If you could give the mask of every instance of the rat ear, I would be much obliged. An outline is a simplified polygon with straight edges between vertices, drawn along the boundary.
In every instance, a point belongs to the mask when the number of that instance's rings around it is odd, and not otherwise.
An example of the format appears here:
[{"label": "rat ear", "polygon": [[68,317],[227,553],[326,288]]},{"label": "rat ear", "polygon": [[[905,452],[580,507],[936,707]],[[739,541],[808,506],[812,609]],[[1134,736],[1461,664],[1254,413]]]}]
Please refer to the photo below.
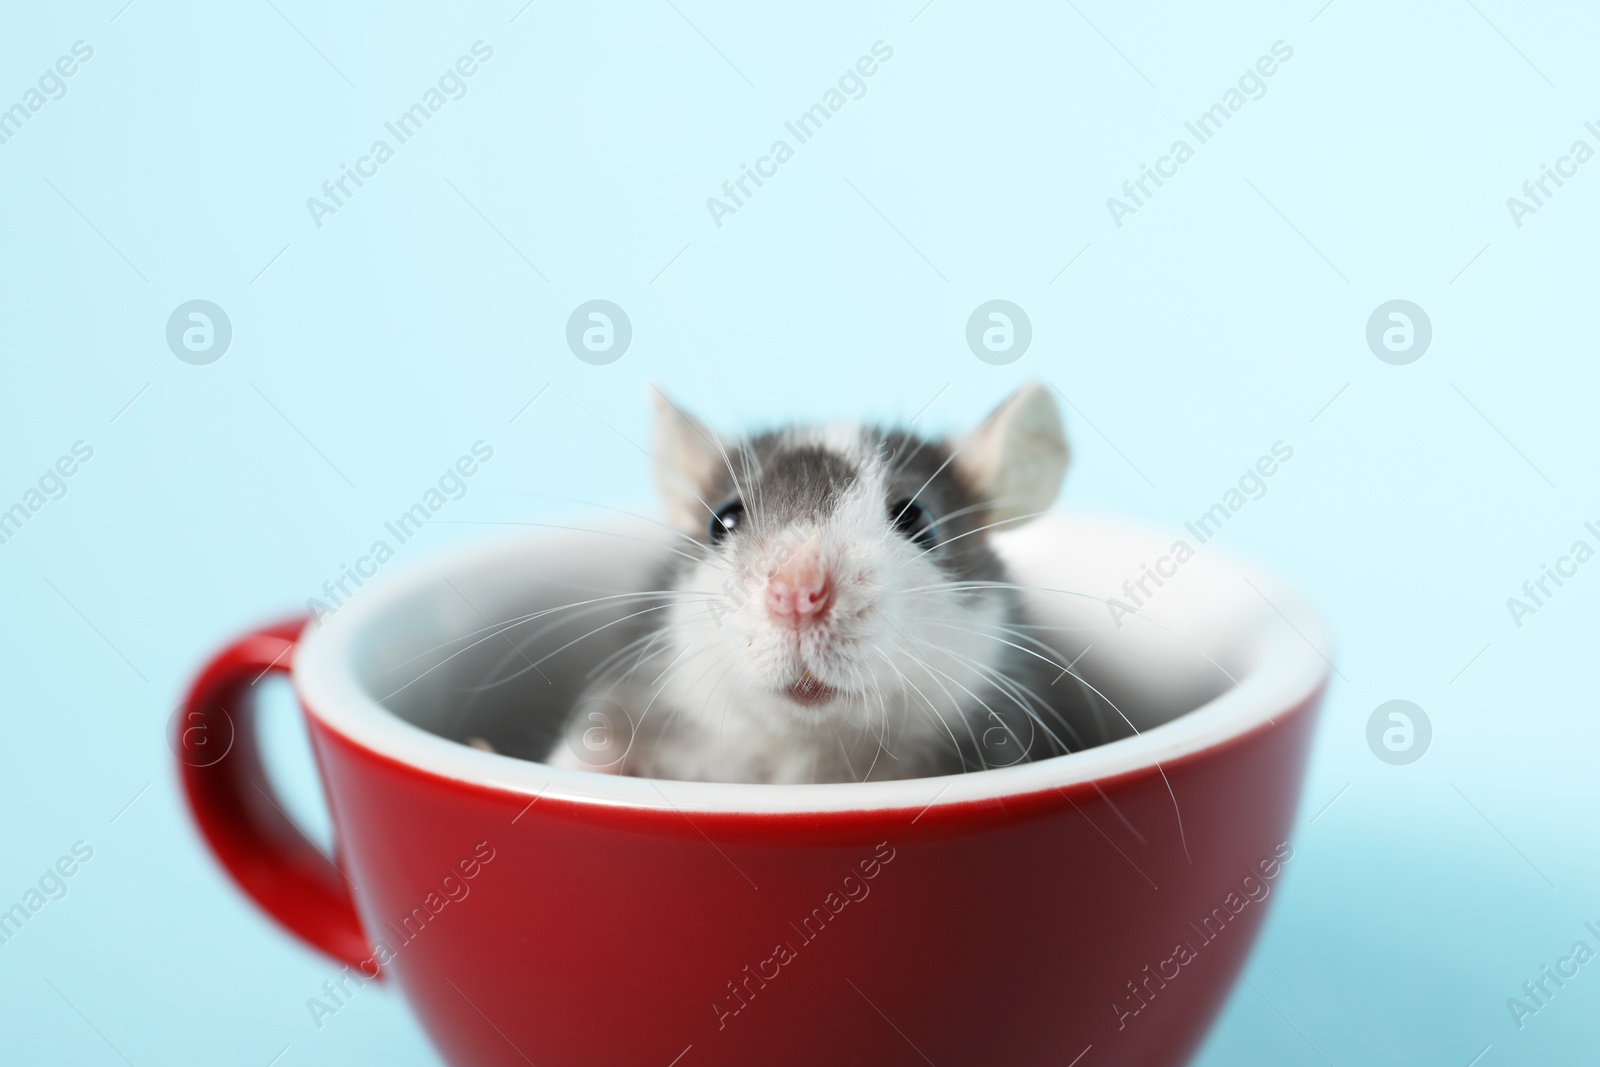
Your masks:
[{"label": "rat ear", "polygon": [[686,530],[700,530],[709,522],[714,504],[702,500],[714,487],[717,473],[723,469],[723,460],[715,436],[708,428],[674,404],[658,387],[652,385],[654,420],[652,447],[657,485],[671,523]]},{"label": "rat ear", "polygon": [[1056,498],[1070,455],[1057,406],[1042,382],[1028,382],[998,406],[977,429],[960,442],[952,466],[981,501],[987,502],[989,523],[1020,522],[1048,509]]}]

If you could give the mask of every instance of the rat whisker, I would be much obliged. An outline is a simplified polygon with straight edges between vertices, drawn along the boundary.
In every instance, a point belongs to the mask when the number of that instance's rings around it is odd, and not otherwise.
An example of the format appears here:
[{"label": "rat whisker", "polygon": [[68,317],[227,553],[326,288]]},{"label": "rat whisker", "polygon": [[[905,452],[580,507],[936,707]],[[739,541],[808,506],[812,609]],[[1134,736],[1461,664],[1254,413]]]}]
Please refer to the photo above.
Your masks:
[{"label": "rat whisker", "polygon": [[[672,604],[655,606],[608,623],[595,629],[537,661],[530,662],[526,668],[517,672],[513,677],[519,677],[531,670],[538,670],[538,665],[584,638],[640,615],[655,611],[659,611],[672,606]],[[458,656],[499,634],[492,634],[487,637],[481,638],[465,648],[458,650],[439,662],[431,666],[407,682],[380,699],[380,703],[389,700]],[[503,681],[513,680],[509,678]]]},{"label": "rat whisker", "polygon": [[[946,522],[975,513],[981,513],[992,510],[995,505],[999,504],[1008,503],[1021,498],[1014,494],[991,497],[952,511],[939,514],[939,519]],[[1040,516],[1049,512],[1038,512]]]},{"label": "rat whisker", "polygon": [[[726,680],[737,664],[733,657],[726,656],[719,648],[719,658],[714,658],[704,671],[695,680],[689,688],[697,686],[716,666],[723,665],[723,670],[708,692],[707,704],[711,703],[710,696],[714,694],[716,687]],[[719,738],[725,730],[726,717],[731,708],[731,702],[723,705],[723,716],[719,723]],[[680,704],[674,710],[663,730],[663,734],[669,728],[682,709]]]},{"label": "rat whisker", "polygon": [[[965,630],[970,634],[998,642],[1048,664],[1053,668],[1060,667],[1074,678],[1080,687],[1092,693],[1118,713],[1135,733],[1139,732],[1115,704],[1078,672],[1071,663],[1063,665],[1056,659],[1037,652],[993,634],[986,634],[976,630]],[[1044,646],[1050,651],[1055,652],[1050,646]],[[953,624],[940,623],[940,625],[952,626]]]},{"label": "rat whisker", "polygon": [[[925,661],[924,667],[942,676],[964,692],[990,715],[989,716],[1014,740],[1021,744],[1021,740],[1004,717],[999,714],[989,703],[975,693],[958,679],[934,666],[930,661]],[[983,750],[980,743],[977,750],[981,766],[988,766],[982,755]],[[1024,751],[1031,746],[1031,739],[1029,745],[1023,747]],[[958,655],[952,657],[959,659]]]},{"label": "rat whisker", "polygon": [[[1142,733],[1118,705],[1090,682],[1075,671],[1070,671],[1081,686],[1085,687],[1112,709],[1136,736]],[[1193,860],[1189,853],[1179,805],[1175,792],[1161,762],[1157,760],[1154,764],[1162,778],[1172,801],[1180,837],[1186,857],[1192,866]],[[1031,655],[1038,655],[1010,642],[1003,642]]]},{"label": "rat whisker", "polygon": [[[747,489],[740,481],[728,452],[719,436],[713,433],[711,442],[716,448],[733,483],[734,490],[740,501],[749,501],[749,495]],[[747,454],[749,450],[740,448],[736,445],[736,449],[743,454]]]},{"label": "rat whisker", "polygon": [[[528,668],[518,671],[512,678],[519,677],[529,669],[536,669],[538,665],[544,663],[577,644],[609,629],[634,619],[657,611],[668,610],[677,605],[667,604],[643,609],[606,622],[569,641],[529,664]],[[509,678],[504,681],[513,680]]]},{"label": "rat whisker", "polygon": [[604,510],[638,520],[661,529],[689,543],[698,550],[705,550],[709,547],[694,537],[659,519],[634,511],[580,498],[553,496],[538,494],[513,494],[519,496],[524,495],[537,499],[551,500]]},{"label": "rat whisker", "polygon": [[[979,704],[992,717],[1005,728],[1007,733],[1011,735],[1014,740],[1019,740],[1001,716],[985,701],[974,693],[956,678],[940,670],[929,660],[923,656],[921,665],[926,669],[934,672],[946,678]],[[958,661],[964,658],[956,654],[951,650],[932,642],[924,641],[917,638],[910,637],[891,624],[891,628],[903,638],[926,645]],[[982,761],[981,746],[978,746],[980,763]],[[1024,714],[1027,715],[1027,710],[1024,706]],[[1055,739],[1059,745],[1059,739]],[[969,722],[969,733],[971,732]],[[909,648],[904,650],[909,652]]]},{"label": "rat whisker", "polygon": [[732,480],[735,492],[741,500],[746,499],[746,494],[738,479],[727,451],[724,447],[719,435],[703,427],[697,420],[693,419],[652,383],[651,387],[659,399],[671,407],[686,424],[692,426],[697,434],[707,443],[713,446],[719,454]]},{"label": "rat whisker", "polygon": [[[875,697],[878,704],[880,728],[876,735],[877,743],[871,763],[863,779],[870,780],[881,756],[889,751],[887,742],[890,725],[887,707],[884,697],[881,682],[874,676],[871,680],[871,695]],[[860,668],[852,668],[858,684],[865,691],[867,678]],[[866,723],[870,728],[870,715]]]},{"label": "rat whisker", "polygon": [[665,633],[662,629],[647,632],[619,646],[596,663],[583,674],[586,679],[591,679],[605,674],[612,666],[636,651],[642,653],[647,646],[661,639]]},{"label": "rat whisker", "polygon": [[[938,669],[924,656],[918,653],[905,644],[898,644],[893,646],[897,651],[926,673],[930,680],[942,691],[967,733],[974,753],[981,753],[981,745],[977,736],[973,731],[972,716],[960,713],[961,702],[952,694],[940,677],[955,682],[953,678]],[[956,753],[964,769],[966,765],[966,756],[957,742]],[[903,639],[906,635],[891,624],[890,628]],[[943,721],[943,717],[935,711],[936,715]],[[993,715],[992,709],[985,707]],[[969,690],[968,696],[972,695]],[[981,700],[977,702],[982,704]]]},{"label": "rat whisker", "polygon": [[[695,556],[654,539],[633,536],[617,531],[527,520],[483,521],[451,520],[429,520],[429,523],[469,525],[522,526],[568,531],[621,539],[674,554],[695,563],[706,562],[705,556]],[[696,541],[698,547],[707,548]]]},{"label": "rat whisker", "polygon": [[979,637],[992,639],[992,635],[973,628],[983,627],[1001,632],[1041,649],[1047,655],[1040,657],[1053,668],[1060,667],[1060,671],[1050,684],[1054,685],[1062,675],[1072,674],[1086,698],[1084,702],[1094,715],[1102,742],[1112,740],[1100,701],[1087,699],[1088,691],[1073,670],[1076,664],[1088,650],[1089,645],[1078,656],[1065,663],[1066,657],[1062,650],[1018,629],[1019,624],[993,623],[978,621],[969,626],[963,626],[935,619],[927,619],[928,624],[954,629]]},{"label": "rat whisker", "polygon": [[875,720],[871,700],[873,693],[859,664],[851,664],[850,669],[853,685],[854,703],[859,706],[860,712],[855,721],[856,733],[853,743],[857,750],[870,739],[874,750],[861,780],[870,780],[884,746],[884,740],[888,720],[883,720],[881,730]]},{"label": "rat whisker", "polygon": [[[555,620],[531,632],[521,635],[517,643],[518,650],[524,650],[544,636],[578,619],[630,603],[661,601],[656,607],[666,609],[679,605],[690,605],[706,602],[713,598],[708,594],[702,594],[697,591],[654,592],[619,598],[606,598],[581,604],[567,605],[539,613],[537,618],[556,616]],[[536,621],[534,618],[522,618],[503,628],[501,632]]]},{"label": "rat whisker", "polygon": [[911,661],[944,695],[950,706],[955,712],[970,742],[970,750],[964,749],[956,742],[955,755],[963,771],[968,771],[968,752],[972,753],[976,764],[973,770],[983,770],[984,766],[981,756],[982,745],[974,728],[974,715],[961,711],[961,703],[944,682],[949,676],[938,670],[923,656],[904,646],[895,646],[896,651]]},{"label": "rat whisker", "polygon": [[907,469],[912,460],[933,440],[929,437],[917,436],[915,446],[904,457],[894,457],[894,465],[889,472],[891,478],[899,476],[903,471]]},{"label": "rat whisker", "polygon": [[[636,674],[654,665],[653,661],[671,652],[671,646],[663,645],[650,651],[641,653],[634,663],[622,672],[602,681],[609,681],[614,689],[634,683]],[[668,660],[657,675],[658,679],[668,676],[674,665],[684,658],[682,652]]]},{"label": "rat whisker", "polygon": [[[1039,709],[1050,712],[1070,735],[1074,744],[1080,749],[1087,747],[1076,729],[1063,713],[1035,691],[995,668],[943,646],[917,638],[911,639],[929,645],[959,661],[966,663],[981,674],[991,678],[995,686],[1023,711],[1026,716],[1043,727],[1058,750],[1062,752],[1074,751],[1073,747],[1062,741],[1043,720],[1043,716]],[[1037,708],[1025,701],[1024,696],[1037,703]]]},{"label": "rat whisker", "polygon": [[[479,686],[462,686],[458,691],[474,693],[473,702],[483,692],[502,685],[527,672],[522,672],[496,681],[497,674],[515,657],[520,656],[531,668],[538,669],[531,661],[527,661],[526,650],[541,638],[573,621],[598,612],[612,609],[615,603],[607,602],[589,605],[559,618],[555,621],[529,633],[521,635],[512,647],[512,653],[502,658],[488,673],[489,681]],[[664,609],[682,604],[689,605],[706,601],[686,598],[658,606]],[[647,599],[661,599],[653,596]]]},{"label": "rat whisker", "polygon": [[[645,714],[665,690],[666,685],[682,671],[693,660],[714,650],[709,646],[694,651],[685,645],[660,671],[655,677],[644,685],[653,693],[640,716],[641,723]],[[607,691],[612,693],[625,679],[612,679]]]},{"label": "rat whisker", "polygon": [[[633,666],[616,677],[619,681],[628,678],[644,662],[670,647],[665,643],[668,631],[664,628],[647,633],[626,644],[599,662],[584,675],[589,680],[606,675],[611,668],[637,649]],[[662,643],[661,648],[651,652],[651,646]]]},{"label": "rat whisker", "polygon": [[690,653],[690,648],[686,645],[667,665],[649,684],[652,689],[659,691],[664,685],[668,677],[667,673],[679,660],[683,660],[686,656],[699,655],[699,652]]},{"label": "rat whisker", "polygon": [[836,743],[844,766],[852,781],[859,782],[863,779],[857,775],[850,754],[838,732],[837,725],[831,720],[825,720],[824,724]]},{"label": "rat whisker", "polygon": [[563,604],[503,620],[469,632],[424,650],[376,673],[377,677],[392,673],[421,659],[463,641],[470,642],[441,661],[436,667],[513,627],[560,612],[607,601],[623,601],[647,598],[707,595],[701,591],[673,590],[656,590],[650,591],[621,593]]},{"label": "rat whisker", "polygon": [[[913,637],[910,639],[930,648],[958,663],[967,665],[983,676],[989,677],[994,688],[1022,711],[1026,719],[1039,721],[1058,748],[1068,752],[1072,750],[1050,731],[1033,707],[1023,699],[1023,695],[1030,695],[1043,706],[1060,715],[1035,693],[1016,682],[1003,672],[939,643]],[[1063,724],[1073,735],[1075,740],[1080,740],[1070,725],[1063,717]],[[1007,732],[1016,740],[1016,734],[1007,727]],[[1031,738],[1027,747],[1031,750],[1032,742]]]},{"label": "rat whisker", "polygon": [[1066,659],[1060,649],[1029,635],[1016,631],[1012,625],[1003,623],[992,623],[980,620],[964,625],[931,618],[920,620],[927,624],[953,629],[976,636],[989,637],[980,628],[998,630],[1025,641],[1046,653],[1046,658],[1052,667],[1058,667],[1064,670],[1069,664],[1061,661]]},{"label": "rat whisker", "polygon": [[648,450],[639,445],[605,420],[596,415],[563,391],[556,389],[571,402],[643,454],[659,467],[670,475],[693,496],[714,520],[717,511],[699,495],[698,489],[693,483]]},{"label": "rat whisker", "polygon": [[[916,684],[900,670],[889,655],[881,649],[874,649],[891,669],[926,705],[928,710],[950,738],[952,749],[961,760],[964,768],[965,763],[960,744],[949,725],[932,700],[928,698]],[[914,661],[918,658],[906,650],[896,648]],[[967,732],[971,732],[969,723]],[[973,738],[975,745],[977,739]]]},{"label": "rat whisker", "polygon": [[[726,664],[723,671],[707,692],[707,703],[715,706],[714,698],[718,687],[732,676],[738,665],[737,660],[732,657],[724,657]],[[722,704],[723,712],[719,725],[719,740],[725,736],[728,716],[733,708],[733,701],[729,700]]]},{"label": "rat whisker", "polygon": [[903,562],[902,567],[920,559],[933,551],[965,538],[997,527],[1018,524],[1049,513],[1046,511],[1039,511],[986,524],[945,539],[939,540],[910,559]]},{"label": "rat whisker", "polygon": [[[963,588],[980,589],[1008,589],[1032,593],[1047,593],[1089,600],[1105,605],[1112,599],[1071,590],[1006,582],[973,580],[943,583],[933,586],[918,587],[905,593],[928,593],[935,590]],[[1157,627],[1180,642],[1189,650],[1217,669],[1233,685],[1239,685],[1238,679],[1213,657],[1159,616],[1140,610],[1134,610],[1132,615]]]},{"label": "rat whisker", "polygon": [[970,438],[957,447],[951,450],[950,454],[906,502],[892,520],[891,525],[898,526],[906,511],[915,503],[922,493],[957,458],[970,442]]},{"label": "rat whisker", "polygon": [[740,449],[741,463],[745,472],[747,483],[756,485],[755,516],[758,522],[765,523],[767,518],[763,459],[747,443]]},{"label": "rat whisker", "polygon": [[[632,745],[643,732],[644,723],[657,701],[665,691],[666,684],[676,677],[694,659],[711,649],[705,648],[692,653],[686,648],[674,658],[650,684],[653,690],[652,694],[639,714],[638,720],[633,723],[633,737],[630,741],[630,753]],[[678,709],[674,708],[659,733],[664,736],[671,728],[676,717]]]}]

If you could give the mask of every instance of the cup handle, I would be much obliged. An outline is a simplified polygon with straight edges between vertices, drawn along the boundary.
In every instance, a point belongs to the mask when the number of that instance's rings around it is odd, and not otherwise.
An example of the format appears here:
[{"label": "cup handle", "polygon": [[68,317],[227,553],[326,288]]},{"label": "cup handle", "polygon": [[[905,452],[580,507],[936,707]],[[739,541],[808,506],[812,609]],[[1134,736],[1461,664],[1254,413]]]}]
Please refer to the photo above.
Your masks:
[{"label": "cup handle", "polygon": [[190,810],[209,847],[240,888],[289,931],[334,959],[353,966],[376,966],[344,875],[290,820],[274,797],[262,763],[255,727],[256,704],[250,689],[270,672],[289,674],[298,638],[308,620],[299,618],[250,632],[218,653],[198,675],[173,726],[172,744]]}]

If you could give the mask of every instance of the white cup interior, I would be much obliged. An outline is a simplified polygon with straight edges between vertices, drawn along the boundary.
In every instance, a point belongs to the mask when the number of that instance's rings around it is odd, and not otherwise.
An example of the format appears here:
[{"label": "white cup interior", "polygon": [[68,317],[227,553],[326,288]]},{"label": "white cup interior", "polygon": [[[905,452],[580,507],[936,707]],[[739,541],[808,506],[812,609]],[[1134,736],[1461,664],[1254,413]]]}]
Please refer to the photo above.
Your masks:
[{"label": "white cup interior", "polygon": [[[1017,582],[1036,588],[1026,598],[1035,619],[1056,627],[1050,640],[1115,710],[1109,717],[1116,740],[1054,759],[938,779],[794,786],[647,781],[550,767],[534,760],[547,749],[591,666],[616,647],[625,626],[605,624],[639,608],[614,599],[544,616],[501,634],[503,623],[542,610],[648,588],[664,550],[660,530],[634,524],[595,530],[530,529],[375,581],[308,632],[296,656],[295,684],[303,704],[325,724],[364,746],[447,777],[589,802],[721,811],[792,811],[912,807],[1021,793],[1112,775],[1181,756],[1246,732],[1309,698],[1326,677],[1330,651],[1322,623],[1299,595],[1268,574],[1186,534],[1192,558],[1177,563],[1174,538],[1106,519],[1050,517],[994,539]],[[465,736],[485,736],[497,750],[490,754],[460,743]]]}]

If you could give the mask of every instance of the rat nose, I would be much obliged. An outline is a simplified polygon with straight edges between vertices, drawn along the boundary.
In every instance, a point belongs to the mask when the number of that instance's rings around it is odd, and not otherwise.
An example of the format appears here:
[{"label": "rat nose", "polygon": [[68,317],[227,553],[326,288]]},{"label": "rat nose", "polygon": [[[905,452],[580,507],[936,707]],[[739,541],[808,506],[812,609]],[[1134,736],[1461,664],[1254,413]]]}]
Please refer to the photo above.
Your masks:
[{"label": "rat nose", "polygon": [[834,585],[831,575],[815,553],[801,553],[778,566],[768,576],[765,595],[767,611],[775,622],[796,628],[823,620],[834,599]]}]

